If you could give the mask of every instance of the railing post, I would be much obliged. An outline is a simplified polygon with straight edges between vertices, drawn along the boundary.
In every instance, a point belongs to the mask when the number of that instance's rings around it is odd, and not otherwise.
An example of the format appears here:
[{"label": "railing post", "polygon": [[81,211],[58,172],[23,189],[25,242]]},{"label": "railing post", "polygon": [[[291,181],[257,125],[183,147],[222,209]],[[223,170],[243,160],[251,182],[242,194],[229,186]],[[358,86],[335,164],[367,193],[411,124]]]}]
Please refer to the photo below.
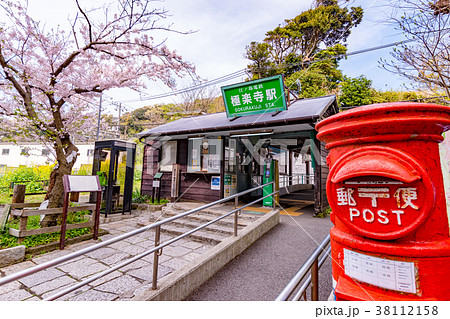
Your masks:
[{"label": "railing post", "polygon": [[[277,202],[278,196],[275,196],[279,193],[275,194],[273,194],[272,197],[272,205],[273,209],[275,209],[277,205]],[[273,192],[278,191],[277,186],[276,188],[276,184],[277,183],[273,182],[273,188],[272,186]]]},{"label": "railing post", "polygon": [[[153,272],[152,286],[152,290],[156,290],[157,288],[158,265],[159,256],[161,255],[162,251],[162,249],[161,249],[154,252]],[[155,229],[155,247],[159,246],[160,244],[160,236],[161,226],[157,226]]]},{"label": "railing post", "polygon": [[318,257],[314,262],[311,267],[311,300],[314,301],[318,301],[319,284],[318,273]]},{"label": "railing post", "polygon": [[[238,215],[240,212],[240,210],[234,213],[234,236],[237,236],[238,230]],[[235,201],[234,208],[236,209],[238,206],[238,198],[240,196],[237,196],[236,198],[235,196]]]}]

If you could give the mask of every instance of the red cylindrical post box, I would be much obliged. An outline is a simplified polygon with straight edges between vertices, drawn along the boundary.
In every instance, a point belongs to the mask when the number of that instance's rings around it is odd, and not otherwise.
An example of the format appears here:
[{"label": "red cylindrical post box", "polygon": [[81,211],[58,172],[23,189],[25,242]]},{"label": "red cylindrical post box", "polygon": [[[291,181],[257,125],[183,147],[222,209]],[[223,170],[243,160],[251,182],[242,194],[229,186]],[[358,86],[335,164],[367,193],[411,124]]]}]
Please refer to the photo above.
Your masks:
[{"label": "red cylindrical post box", "polygon": [[449,218],[447,210],[438,146],[443,139],[442,133],[450,129],[450,107],[440,105],[419,103],[387,103],[360,107],[334,115],[320,122],[316,127],[319,132],[317,138],[325,142],[330,152],[327,161],[330,171],[327,183],[327,195],[332,211],[331,219],[335,225],[331,230],[332,264],[334,290],[337,300],[450,300],[450,241]]}]

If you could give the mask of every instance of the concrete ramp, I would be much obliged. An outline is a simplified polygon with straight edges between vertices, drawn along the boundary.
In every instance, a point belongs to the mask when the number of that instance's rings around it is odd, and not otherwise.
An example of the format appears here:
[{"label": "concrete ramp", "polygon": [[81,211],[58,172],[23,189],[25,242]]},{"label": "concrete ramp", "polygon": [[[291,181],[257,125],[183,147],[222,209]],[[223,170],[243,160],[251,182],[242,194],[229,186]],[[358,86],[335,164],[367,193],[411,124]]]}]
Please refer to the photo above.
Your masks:
[{"label": "concrete ramp", "polygon": [[257,219],[249,224],[238,232],[238,236],[231,236],[222,240],[222,241],[207,252],[183,267],[166,276],[159,281],[157,290],[148,289],[135,296],[130,300],[153,301],[166,301],[164,300],[179,301],[184,299],[190,294],[210,278],[228,263],[244,251],[267,232],[279,223],[280,218],[278,210],[274,210]]}]

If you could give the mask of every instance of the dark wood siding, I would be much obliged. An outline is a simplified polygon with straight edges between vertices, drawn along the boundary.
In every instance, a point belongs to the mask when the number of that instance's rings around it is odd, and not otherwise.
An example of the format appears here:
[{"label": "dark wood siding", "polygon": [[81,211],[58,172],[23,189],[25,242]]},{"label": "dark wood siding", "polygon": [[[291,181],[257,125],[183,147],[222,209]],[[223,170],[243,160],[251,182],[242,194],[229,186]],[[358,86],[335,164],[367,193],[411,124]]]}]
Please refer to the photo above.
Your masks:
[{"label": "dark wood siding", "polygon": [[[219,190],[211,190],[211,177],[220,175],[219,173],[214,175],[198,173],[198,174],[187,173],[188,141],[187,139],[185,140],[178,140],[177,147],[177,164],[180,164],[180,169],[181,173],[179,194],[182,200],[192,200],[208,202],[214,201],[221,198]],[[142,184],[141,193],[151,195],[152,191],[153,176],[158,170],[159,150],[146,145],[144,149],[144,158]],[[171,194],[171,172],[164,172],[161,182],[161,197],[170,199]]]},{"label": "dark wood siding", "polygon": [[315,169],[314,173],[315,181],[314,191],[315,201],[315,205],[314,207],[317,212],[323,211],[325,209],[329,207],[326,191],[326,184],[329,172],[329,169],[326,163],[326,158],[329,152],[325,147],[325,143],[321,142],[314,138],[314,142],[318,150],[320,150],[320,159],[314,158],[315,162]]},{"label": "dark wood siding", "polygon": [[[313,138],[316,149],[320,150],[320,160],[316,159],[315,166],[315,185],[314,189],[315,201],[315,210],[318,212],[322,211],[329,207],[329,205],[326,190],[327,181],[329,173],[329,168],[327,164],[327,157],[330,151],[325,147],[325,143],[318,141],[315,137]],[[335,100],[322,116],[322,119],[333,115],[338,113],[339,111],[336,100]]]},{"label": "dark wood siding", "polygon": [[326,190],[327,181],[329,173],[329,168],[327,164],[327,160],[326,160],[329,153],[329,150],[325,148],[325,143],[321,142],[320,145],[322,161],[321,168],[321,209],[323,210],[329,207],[329,205]]},{"label": "dark wood siding", "polygon": [[[158,167],[160,148],[155,148],[156,143],[149,142],[144,148],[143,168],[141,190],[141,194],[151,195],[153,190],[153,179],[154,175],[158,172]],[[170,184],[171,178],[170,173],[164,173],[161,182],[162,187],[161,190],[161,197],[167,198],[167,194],[165,193],[165,189],[168,183]],[[168,196],[170,196],[170,185],[169,186],[169,191]]]}]

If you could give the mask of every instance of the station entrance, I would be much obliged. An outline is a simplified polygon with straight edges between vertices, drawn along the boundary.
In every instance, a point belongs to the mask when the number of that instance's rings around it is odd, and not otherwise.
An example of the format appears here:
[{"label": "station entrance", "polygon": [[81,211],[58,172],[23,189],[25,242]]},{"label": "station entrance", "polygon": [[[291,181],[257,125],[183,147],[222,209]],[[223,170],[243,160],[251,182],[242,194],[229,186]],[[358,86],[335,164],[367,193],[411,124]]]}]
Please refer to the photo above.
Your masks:
[{"label": "station entrance", "polygon": [[[280,189],[280,202],[289,206],[314,203],[314,170],[312,162],[311,131],[287,135],[253,133],[235,137],[225,138],[224,171],[224,198],[235,194],[264,184],[264,175],[270,167],[270,163],[275,159],[278,166],[277,171],[278,175],[276,179]],[[258,189],[247,195],[244,199],[252,200],[263,195],[263,189]]]}]

